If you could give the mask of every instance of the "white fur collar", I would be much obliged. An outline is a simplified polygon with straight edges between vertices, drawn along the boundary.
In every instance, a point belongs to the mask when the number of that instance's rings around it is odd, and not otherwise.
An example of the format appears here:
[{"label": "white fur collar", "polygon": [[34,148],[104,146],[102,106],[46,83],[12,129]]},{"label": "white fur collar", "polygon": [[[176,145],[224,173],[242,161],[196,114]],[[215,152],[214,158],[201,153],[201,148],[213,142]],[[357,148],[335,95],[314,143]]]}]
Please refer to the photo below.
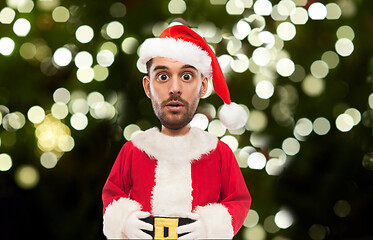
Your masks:
[{"label": "white fur collar", "polygon": [[203,155],[208,153],[216,148],[218,141],[216,137],[198,128],[191,128],[189,132],[186,135],[173,137],[161,133],[158,128],[155,127],[135,135],[131,140],[135,146],[148,155],[158,160],[175,161],[187,161],[198,160]]}]

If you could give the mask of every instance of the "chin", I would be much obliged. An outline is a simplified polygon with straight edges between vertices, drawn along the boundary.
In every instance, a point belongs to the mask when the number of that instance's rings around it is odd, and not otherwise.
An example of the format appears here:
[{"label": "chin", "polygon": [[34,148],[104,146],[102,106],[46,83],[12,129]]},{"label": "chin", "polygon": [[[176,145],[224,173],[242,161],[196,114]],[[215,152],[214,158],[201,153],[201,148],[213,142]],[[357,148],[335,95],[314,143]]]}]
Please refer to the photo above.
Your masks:
[{"label": "chin", "polygon": [[187,125],[188,125],[191,120],[192,119],[186,118],[179,118],[175,119],[176,118],[172,119],[168,119],[166,120],[162,119],[162,120],[160,119],[162,125],[169,129],[174,130],[176,130],[181,129]]}]

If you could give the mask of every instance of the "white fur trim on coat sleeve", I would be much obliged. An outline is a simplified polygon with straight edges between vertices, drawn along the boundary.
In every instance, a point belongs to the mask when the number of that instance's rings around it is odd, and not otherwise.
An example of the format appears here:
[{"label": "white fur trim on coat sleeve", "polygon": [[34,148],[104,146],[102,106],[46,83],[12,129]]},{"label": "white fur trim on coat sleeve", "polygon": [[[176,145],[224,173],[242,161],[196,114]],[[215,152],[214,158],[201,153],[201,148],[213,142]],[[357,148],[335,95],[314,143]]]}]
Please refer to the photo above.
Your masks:
[{"label": "white fur trim on coat sleeve", "polygon": [[109,239],[115,239],[120,238],[121,239],[125,237],[123,233],[123,228],[126,221],[129,215],[135,211],[141,210],[141,205],[137,202],[133,200],[126,198],[121,198],[116,201],[115,200],[107,206],[103,219],[103,232],[105,236]]},{"label": "white fur trim on coat sleeve", "polygon": [[221,204],[215,203],[201,207],[197,207],[196,212],[205,224],[207,228],[207,238],[212,239],[233,239],[234,233],[232,223],[232,218],[228,211],[226,207]]},{"label": "white fur trim on coat sleeve", "polygon": [[245,126],[246,122],[247,122],[248,118],[247,112],[245,111],[243,107],[233,102],[229,103],[231,104],[224,104],[220,111],[219,112],[219,117],[222,124],[229,129],[237,129],[242,127]]}]

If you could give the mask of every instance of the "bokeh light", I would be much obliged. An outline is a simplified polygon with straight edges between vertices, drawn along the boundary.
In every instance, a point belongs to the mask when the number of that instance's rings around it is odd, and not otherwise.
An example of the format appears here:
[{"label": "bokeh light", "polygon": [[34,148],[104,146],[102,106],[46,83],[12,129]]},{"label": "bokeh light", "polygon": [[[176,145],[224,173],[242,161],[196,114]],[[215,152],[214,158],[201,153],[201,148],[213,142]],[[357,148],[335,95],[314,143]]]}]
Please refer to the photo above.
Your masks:
[{"label": "bokeh light", "polygon": [[109,71],[107,67],[104,67],[100,65],[96,65],[93,67],[94,75],[94,79],[98,81],[103,81],[107,79],[109,75]]},{"label": "bokeh light", "polygon": [[139,45],[139,43],[137,39],[132,37],[129,37],[124,39],[121,45],[122,50],[127,54],[132,54],[136,53],[137,48]]},{"label": "bokeh light", "polygon": [[1,154],[0,155],[0,171],[7,171],[11,168],[13,164],[11,156],[7,154],[3,153]]},{"label": "bokeh light", "polygon": [[304,92],[305,93],[311,97],[316,97],[322,94],[325,88],[325,83],[323,79],[317,78],[310,75],[309,75],[303,80],[302,85],[302,89]]},{"label": "bokeh light", "polygon": [[48,169],[54,168],[56,165],[58,161],[57,155],[52,152],[46,152],[42,154],[40,158],[40,162],[42,166]]},{"label": "bokeh light", "polygon": [[278,35],[282,40],[287,41],[291,40],[295,37],[296,33],[296,29],[294,25],[292,23],[288,22],[284,22],[279,24],[276,31]]},{"label": "bokeh light", "polygon": [[82,52],[77,53],[74,60],[75,62],[76,67],[81,68],[90,68],[93,63],[93,58],[91,54],[89,52],[85,51],[80,51]]},{"label": "bokeh light", "polygon": [[292,23],[300,25],[305,24],[308,20],[308,15],[307,10],[302,7],[298,7],[293,11],[292,12],[290,16],[290,19]]},{"label": "bokeh light", "polygon": [[249,228],[245,229],[244,236],[245,239],[256,240],[265,240],[267,236],[267,234],[262,225],[258,224],[257,225],[251,228]]},{"label": "bokeh light", "polygon": [[355,34],[353,30],[350,26],[345,25],[340,27],[339,27],[336,33],[338,39],[346,38],[352,41],[355,37]]},{"label": "bokeh light", "polygon": [[329,69],[333,69],[337,67],[339,63],[339,57],[337,53],[333,51],[328,51],[322,54],[321,60],[325,62],[328,66]]},{"label": "bokeh light", "polygon": [[38,182],[39,184],[40,176],[38,171],[34,166],[30,165],[22,165],[18,167],[15,172],[15,180],[18,186],[24,189],[31,189],[37,186]]},{"label": "bokeh light", "polygon": [[250,112],[248,120],[247,125],[248,130],[255,132],[259,132],[263,130],[267,127],[268,120],[267,117],[264,112],[255,110],[254,110]]},{"label": "bokeh light", "polygon": [[257,0],[254,4],[253,8],[255,13],[259,15],[267,16],[271,14],[272,10],[272,3],[270,1],[266,0]]},{"label": "bokeh light", "polygon": [[248,164],[248,167],[252,169],[256,169],[259,170],[264,168],[266,164],[266,158],[262,153],[258,152],[255,152],[250,154],[247,160]]},{"label": "bokeh light", "polygon": [[132,136],[134,136],[134,134],[141,132],[141,130],[139,126],[134,124],[131,124],[127,126],[124,129],[123,134],[124,138],[128,141],[131,140]]},{"label": "bokeh light", "polygon": [[322,20],[326,18],[327,14],[327,9],[325,5],[320,2],[314,2],[316,3],[312,3],[308,9],[309,17],[313,20]]},{"label": "bokeh light", "polygon": [[345,200],[338,200],[335,204],[333,208],[335,215],[341,218],[347,217],[350,213],[351,209],[351,206],[349,202]]},{"label": "bokeh light", "polygon": [[67,104],[70,100],[70,92],[65,88],[59,88],[55,90],[53,94],[53,98],[56,103],[59,102],[63,102],[61,103]]},{"label": "bokeh light", "polygon": [[269,64],[271,60],[271,56],[272,57],[270,52],[268,49],[260,47],[261,48],[256,48],[253,52],[252,57],[254,62],[259,66],[265,66]]},{"label": "bokeh light", "polygon": [[330,123],[326,118],[322,117],[320,117],[316,119],[315,120],[313,123],[313,129],[315,133],[319,135],[323,135],[327,134],[330,130],[331,126],[330,127]]},{"label": "bokeh light", "polygon": [[225,134],[226,130],[226,129],[220,121],[221,120],[216,119],[216,120],[211,121],[208,127],[208,132],[218,137],[222,137]]},{"label": "bokeh light", "polygon": [[88,43],[92,40],[94,36],[94,32],[93,28],[87,25],[82,25],[77,29],[75,33],[76,39],[80,42],[84,44],[84,43]]},{"label": "bokeh light", "polygon": [[231,67],[234,72],[241,73],[245,72],[248,69],[249,65],[249,59],[246,55],[242,54],[237,54],[235,59],[230,62]]},{"label": "bokeh light", "polygon": [[244,12],[245,8],[244,3],[240,0],[228,0],[228,1],[226,5],[226,10],[229,15],[240,15]]},{"label": "bokeh light", "polygon": [[248,22],[244,20],[240,20],[234,25],[233,30],[232,29],[233,34],[237,39],[242,40],[246,37],[247,37],[250,32],[251,32],[251,28],[249,23]]},{"label": "bokeh light", "polygon": [[284,168],[284,164],[283,161],[277,158],[272,158],[270,159],[269,159],[265,167],[265,169],[268,175],[276,176],[281,174]]},{"label": "bokeh light", "polygon": [[359,124],[359,123],[361,120],[361,114],[357,109],[353,108],[350,108],[346,110],[345,113],[351,116],[353,120],[354,124],[355,125]]},{"label": "bokeh light", "polygon": [[307,136],[311,133],[313,129],[313,125],[311,121],[309,119],[305,118],[302,118],[298,120],[295,126],[294,131],[297,135],[299,135],[303,137]]},{"label": "bokeh light", "polygon": [[294,73],[295,69],[295,65],[292,60],[287,58],[284,58],[279,60],[276,66],[276,69],[277,71],[281,76],[288,77]]},{"label": "bokeh light", "polygon": [[16,131],[22,128],[25,124],[26,119],[25,118],[23,114],[19,112],[15,112],[13,113],[9,113],[4,116],[2,120],[4,129],[8,131]]},{"label": "bokeh light", "polygon": [[37,2],[37,6],[40,10],[45,11],[51,11],[57,7],[59,6],[60,2],[60,0],[38,0]]},{"label": "bokeh light", "polygon": [[292,214],[287,210],[280,210],[280,211],[276,213],[274,220],[277,226],[282,229],[286,229],[288,228],[292,225],[294,220]]},{"label": "bokeh light", "polygon": [[310,69],[312,75],[316,78],[325,78],[329,72],[329,70],[328,66],[325,62],[321,60],[317,60],[312,63]]},{"label": "bokeh light", "polygon": [[36,124],[40,123],[44,120],[45,116],[45,112],[44,109],[39,106],[34,106],[29,109],[27,114],[28,118],[32,123]]},{"label": "bokeh light", "polygon": [[300,66],[302,65],[295,64],[294,70],[293,74],[289,76],[290,77],[288,78],[294,82],[300,82],[304,79],[306,75],[304,67]]},{"label": "bokeh light", "polygon": [[292,137],[285,139],[282,144],[282,148],[284,152],[288,155],[292,156],[297,154],[300,150],[300,143],[294,138],[290,138]]},{"label": "bokeh light", "polygon": [[354,120],[349,114],[343,113],[344,114],[340,114],[336,119],[336,125],[337,129],[341,131],[342,132],[347,132],[351,130],[353,128],[354,124]]},{"label": "bokeh light", "polygon": [[64,47],[57,49],[53,55],[53,59],[56,64],[61,67],[65,67],[65,66],[69,65],[72,60],[72,54],[70,50]]},{"label": "bokeh light", "polygon": [[94,78],[94,70],[92,68],[88,67],[89,68],[80,68],[78,69],[76,74],[79,81],[83,83],[90,83]]},{"label": "bokeh light", "polygon": [[71,135],[70,129],[63,123],[59,119],[55,118],[52,114],[48,114],[42,122],[36,126],[35,133],[37,140],[37,145],[40,150],[44,152],[53,151],[61,153],[71,151],[73,148],[75,143]]},{"label": "bokeh light", "polygon": [[273,97],[272,96],[274,92],[274,88],[273,84],[269,81],[263,80],[258,83],[255,89],[256,94],[261,98],[263,99],[267,99],[271,97]]},{"label": "bokeh light", "polygon": [[104,67],[108,67],[112,65],[114,61],[114,55],[111,51],[104,49],[106,50],[102,50],[98,53],[96,58],[98,63],[102,66]]},{"label": "bokeh light", "polygon": [[296,4],[291,0],[282,0],[278,3],[277,8],[278,6],[278,13],[282,16],[283,16],[287,17],[291,15],[294,11],[296,7]]},{"label": "bokeh light", "polygon": [[185,0],[171,0],[168,5],[168,9],[171,14],[181,14],[185,12],[187,7],[185,2],[183,1]]},{"label": "bokeh light", "polygon": [[9,56],[13,52],[15,45],[14,41],[11,38],[7,37],[2,37],[0,40],[0,53],[5,56]]},{"label": "bokeh light", "polygon": [[373,152],[369,152],[371,153],[364,154],[362,162],[362,166],[366,169],[369,170],[373,170]]},{"label": "bokeh light", "polygon": [[275,216],[271,215],[272,216],[268,216],[264,221],[264,222],[263,226],[266,232],[271,233],[275,233],[279,231],[281,229],[276,225],[275,220]]},{"label": "bokeh light", "polygon": [[251,228],[257,225],[259,221],[259,214],[255,210],[251,208],[248,213],[243,224],[246,227]]},{"label": "bokeh light", "polygon": [[6,7],[4,8],[0,11],[0,23],[5,24],[10,24],[14,19],[16,14],[14,10],[12,8]]},{"label": "bokeh light", "polygon": [[209,121],[205,114],[198,113],[196,114],[195,114],[191,122],[190,121],[190,126],[192,127],[196,127],[201,129],[204,130],[208,127]]},{"label": "bokeh light", "polygon": [[341,56],[345,57],[351,55],[354,50],[354,46],[351,40],[346,38],[340,38],[342,39],[338,39],[335,45],[336,52]]},{"label": "bokeh light", "polygon": [[342,14],[342,10],[341,9],[337,3],[329,3],[326,5],[327,13],[326,18],[330,20],[335,20],[340,18]]},{"label": "bokeh light", "polygon": [[261,42],[262,41],[265,44],[267,44],[266,48],[270,48],[274,46],[276,40],[274,35],[268,31],[262,31],[260,32],[259,32],[257,36]]},{"label": "bokeh light", "polygon": [[227,144],[231,149],[233,153],[234,152],[237,150],[239,144],[237,140],[234,136],[228,135],[225,136],[220,139],[220,140]]},{"label": "bokeh light", "polygon": [[123,25],[119,22],[117,21],[113,21],[108,24],[106,28],[106,33],[110,38],[115,39],[119,39],[124,33],[124,29]]},{"label": "bokeh light", "polygon": [[55,22],[66,22],[68,21],[70,17],[70,13],[68,9],[62,6],[59,6],[54,9],[52,13],[52,17]]},{"label": "bokeh light", "polygon": [[16,20],[13,26],[13,30],[16,35],[22,37],[23,37],[27,36],[31,29],[31,25],[29,21],[28,20],[23,18],[20,18]]},{"label": "bokeh light", "polygon": [[78,113],[87,114],[89,110],[89,106],[87,100],[83,98],[76,98],[71,101],[69,105],[72,113]]},{"label": "bokeh light", "polygon": [[88,123],[88,118],[83,113],[77,112],[72,115],[70,119],[71,126],[75,129],[81,131],[79,130],[83,130],[87,127]]},{"label": "bokeh light", "polygon": [[118,51],[118,46],[113,42],[107,41],[109,42],[105,42],[101,45],[100,50],[100,51],[103,50],[108,50],[115,56],[117,55]]},{"label": "bokeh light", "polygon": [[371,93],[368,98],[368,103],[370,108],[373,109],[373,93]]},{"label": "bokeh light", "polygon": [[51,112],[54,117],[58,119],[65,119],[68,114],[68,109],[67,105],[61,102],[57,102],[52,105]]},{"label": "bokeh light", "polygon": [[112,16],[118,18],[124,17],[126,15],[127,11],[127,9],[125,5],[121,2],[116,2],[111,5],[109,10],[111,15]]},{"label": "bokeh light", "polygon": [[313,240],[320,240],[325,239],[327,233],[327,229],[322,225],[318,224],[313,224],[309,229],[308,233],[309,233],[310,238]]}]

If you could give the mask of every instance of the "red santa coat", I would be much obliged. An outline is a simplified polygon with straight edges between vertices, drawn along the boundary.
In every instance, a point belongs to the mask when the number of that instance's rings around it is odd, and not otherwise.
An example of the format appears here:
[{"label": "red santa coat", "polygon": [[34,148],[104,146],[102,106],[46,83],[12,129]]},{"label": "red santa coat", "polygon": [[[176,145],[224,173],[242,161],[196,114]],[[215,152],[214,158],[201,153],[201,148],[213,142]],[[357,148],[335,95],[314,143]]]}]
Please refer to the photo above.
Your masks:
[{"label": "red santa coat", "polygon": [[104,234],[109,238],[121,238],[125,237],[122,232],[123,226],[130,213],[140,210],[150,212],[153,216],[176,217],[186,217],[188,213],[197,212],[207,228],[207,238],[232,238],[239,230],[250,208],[251,198],[234,155],[229,147],[214,136],[197,128],[193,128],[184,136],[171,137],[163,134],[156,128],[152,128],[135,136],[123,146],[114,164],[103,189],[104,219]]}]

